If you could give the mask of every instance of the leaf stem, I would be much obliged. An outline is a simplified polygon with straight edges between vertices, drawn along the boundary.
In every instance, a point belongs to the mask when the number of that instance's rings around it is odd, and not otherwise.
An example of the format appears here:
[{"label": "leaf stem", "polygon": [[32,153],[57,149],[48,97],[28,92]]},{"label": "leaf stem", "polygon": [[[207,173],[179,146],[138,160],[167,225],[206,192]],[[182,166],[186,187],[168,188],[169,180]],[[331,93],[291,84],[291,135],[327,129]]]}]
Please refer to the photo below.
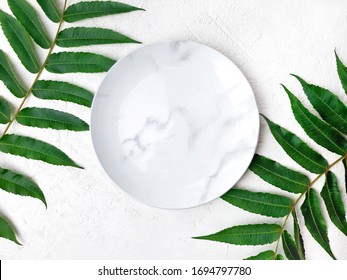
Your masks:
[{"label": "leaf stem", "polygon": [[23,107],[25,103],[31,94],[34,86],[41,76],[41,75],[44,70],[48,60],[53,51],[56,44],[57,38],[58,35],[61,30],[63,22],[64,22],[64,14],[66,9],[67,3],[68,0],[64,0],[64,4],[63,8],[58,25],[58,27],[53,40],[50,47],[46,57],[37,74],[31,86],[27,92],[26,93],[19,106],[10,120],[2,134],[1,133],[0,139],[6,134],[16,118]]},{"label": "leaf stem", "polygon": [[282,229],[279,237],[276,243],[275,252],[275,256],[277,255],[279,247],[279,243],[281,239],[283,234],[284,228],[288,220],[290,215],[295,209],[297,205],[305,194],[310,190],[313,186],[322,176],[326,175],[331,168],[341,161],[347,160],[347,153],[343,156],[342,156],[329,165],[327,167],[324,172],[320,174],[312,181],[307,185],[307,188],[305,192],[301,194],[300,195],[294,202],[289,213],[287,214],[281,227]]}]

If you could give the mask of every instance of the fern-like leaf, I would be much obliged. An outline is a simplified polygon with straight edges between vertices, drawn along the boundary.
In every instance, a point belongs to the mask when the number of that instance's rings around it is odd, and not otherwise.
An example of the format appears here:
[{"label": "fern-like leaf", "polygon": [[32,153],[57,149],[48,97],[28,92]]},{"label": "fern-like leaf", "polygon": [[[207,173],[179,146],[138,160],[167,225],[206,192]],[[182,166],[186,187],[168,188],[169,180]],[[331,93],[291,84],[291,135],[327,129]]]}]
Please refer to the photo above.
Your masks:
[{"label": "fern-like leaf", "polygon": [[12,12],[15,16],[20,22],[30,35],[37,44],[43,48],[47,49],[51,46],[51,41],[34,8],[25,0],[8,0],[8,4]]},{"label": "fern-like leaf", "polygon": [[64,15],[64,20],[67,22],[74,22],[85,19],[98,17],[115,14],[125,13],[140,10],[144,10],[144,9],[125,4],[111,1],[91,1],[87,2],[79,2],[68,7]]},{"label": "fern-like leaf", "polygon": [[89,130],[89,127],[87,123],[75,116],[71,114],[51,109],[41,108],[23,108],[19,113],[16,118],[17,122],[23,125],[28,126],[43,128],[50,128],[60,130],[85,131]]},{"label": "fern-like leaf", "polygon": [[329,215],[331,220],[340,231],[347,235],[347,229],[346,212],[343,203],[341,194],[338,186],[338,182],[335,174],[329,171],[326,177],[326,181],[322,190],[321,195],[325,203]]},{"label": "fern-like leaf", "polygon": [[283,217],[289,214],[291,210],[293,203],[290,198],[283,196],[268,193],[258,192],[253,192],[245,190],[237,189],[230,189],[226,194],[222,196],[222,199],[238,207],[250,212],[272,217]]},{"label": "fern-like leaf", "polygon": [[254,224],[250,225],[244,225],[232,227],[207,236],[193,237],[196,239],[202,239],[215,241],[238,245],[262,245],[272,243],[277,240],[280,236],[282,230],[280,225],[274,224]]},{"label": "fern-like leaf", "polygon": [[46,69],[50,72],[63,74],[64,73],[74,73],[78,72],[83,73],[92,73],[105,72],[109,70],[113,66],[116,61],[107,57],[100,55],[92,53],[80,52],[59,52],[51,55],[48,60],[46,65]]},{"label": "fern-like leaf", "polygon": [[0,124],[6,124],[10,121],[11,115],[11,106],[8,101],[7,101],[3,98],[0,95]]},{"label": "fern-like leaf", "polygon": [[109,29],[99,28],[75,27],[77,28],[70,28],[62,30],[59,34],[57,38],[57,45],[61,47],[74,47],[90,45],[110,44],[129,43],[141,43],[124,35],[115,31]]},{"label": "fern-like leaf", "polygon": [[40,63],[34,50],[31,39],[25,29],[19,21],[15,18],[5,12],[0,10],[0,22],[4,33],[13,49],[16,53],[21,61],[28,71],[35,74],[39,72],[40,67]]},{"label": "fern-like leaf", "polygon": [[330,247],[330,242],[328,238],[327,229],[326,223],[323,216],[321,212],[320,205],[316,191],[314,189],[310,189],[306,196],[305,200],[301,207],[302,213],[305,219],[305,224],[307,228],[313,237],[322,247],[333,259],[336,259]]},{"label": "fern-like leaf", "polygon": [[1,50],[0,51],[0,79],[5,85],[12,94],[17,97],[20,98],[25,96],[26,92],[25,88],[22,85],[14,72],[14,71],[5,53]]}]

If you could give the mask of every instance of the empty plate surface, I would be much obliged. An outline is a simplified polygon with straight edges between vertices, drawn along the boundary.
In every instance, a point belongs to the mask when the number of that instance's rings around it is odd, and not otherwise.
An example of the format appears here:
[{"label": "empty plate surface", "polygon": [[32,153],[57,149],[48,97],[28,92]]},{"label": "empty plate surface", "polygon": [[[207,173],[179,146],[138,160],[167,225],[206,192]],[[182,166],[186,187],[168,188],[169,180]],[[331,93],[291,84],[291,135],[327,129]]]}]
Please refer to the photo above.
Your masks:
[{"label": "empty plate surface", "polygon": [[203,204],[223,195],[239,180],[250,164],[257,144],[259,128],[259,120],[258,111],[251,87],[240,71],[229,59],[212,48],[191,41],[171,41],[156,43],[142,47],[129,54],[114,65],[104,79],[95,97],[92,108],[91,127],[92,138],[95,150],[101,164],[106,172],[115,183],[128,194],[146,204],[161,208],[177,209],[191,207]]}]

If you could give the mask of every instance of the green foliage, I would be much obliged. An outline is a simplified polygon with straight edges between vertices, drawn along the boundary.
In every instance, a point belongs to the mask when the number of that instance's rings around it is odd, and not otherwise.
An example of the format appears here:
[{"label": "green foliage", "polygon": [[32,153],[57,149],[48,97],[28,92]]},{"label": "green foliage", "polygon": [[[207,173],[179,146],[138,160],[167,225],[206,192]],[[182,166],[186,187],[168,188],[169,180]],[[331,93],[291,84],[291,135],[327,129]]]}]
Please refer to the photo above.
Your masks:
[{"label": "green foliage", "polygon": [[143,10],[143,9],[121,3],[109,1],[89,1],[87,2],[80,2],[70,6],[64,14],[64,20],[67,22],[75,22],[83,19],[92,18],[109,15],[116,14],[131,12],[132,11]]},{"label": "green foliage", "polygon": [[301,258],[296,244],[293,238],[285,229],[282,236],[282,241],[283,247],[285,254],[289,261],[290,260],[300,260]]},{"label": "green foliage", "polygon": [[15,51],[22,63],[28,71],[35,74],[39,72],[40,67],[40,63],[34,50],[33,46],[32,41],[27,32],[20,22],[12,16],[0,10],[0,23],[4,33],[13,49]]},{"label": "green foliage", "polygon": [[258,155],[256,153],[249,168],[253,172],[267,182],[283,190],[294,193],[301,193],[305,192],[308,185],[310,181],[306,176],[298,172],[292,170],[264,156]]},{"label": "green foliage", "polygon": [[326,181],[323,188],[321,192],[321,196],[324,201],[329,215],[331,220],[335,225],[339,229],[347,236],[347,231],[346,212],[343,203],[341,194],[338,185],[337,179],[334,173],[329,171],[326,177]]},{"label": "green foliage", "polygon": [[[40,19],[40,13],[36,11],[28,0],[7,0],[8,5],[13,15],[8,14],[0,9],[0,25],[7,40],[25,68],[36,76],[31,86],[27,89],[22,85],[21,80],[13,68],[6,54],[0,48],[0,79],[14,96],[22,99],[20,105],[16,108],[0,95],[0,123],[5,125],[3,131],[0,131],[0,152],[42,161],[51,164],[81,168],[79,164],[75,163],[71,158],[58,148],[50,144],[34,138],[7,133],[12,124],[16,122],[25,126],[40,128],[49,128],[57,130],[86,131],[89,127],[87,123],[71,113],[46,108],[26,107],[26,101],[32,94],[38,98],[48,100],[57,100],[75,103],[79,105],[90,107],[94,95],[88,90],[73,84],[62,81],[49,81],[41,79],[41,75],[45,70],[60,74],[76,72],[85,73],[107,72],[116,60],[95,53],[75,52],[64,52],[54,53],[56,44],[63,48],[105,44],[132,43],[138,43],[138,41],[112,30],[95,27],[87,27],[79,26],[65,28],[66,22],[73,22],[89,18],[129,12],[143,9],[112,1],[79,2],[67,8],[67,0],[61,0],[64,9],[60,9],[57,0],[37,0],[44,13],[52,22],[57,23],[57,30],[55,34],[48,34],[45,27]],[[38,185],[26,175],[0,167],[0,189],[18,195],[27,196],[41,200],[46,205],[45,197]],[[0,217],[0,237],[6,238],[19,244],[12,227],[4,218]],[[37,48],[35,44],[47,50],[45,58],[40,62]]]},{"label": "green foliage", "polygon": [[95,28],[80,27],[76,28],[69,28],[62,31],[58,34],[57,41],[57,45],[61,47],[75,47],[89,45],[109,44],[122,43],[139,43],[139,42],[128,37],[122,34],[112,30],[100,28]]},{"label": "green foliage", "polygon": [[11,107],[9,103],[3,98],[0,95],[0,124],[6,124],[10,121],[11,115]]},{"label": "green foliage", "polygon": [[19,81],[14,72],[5,53],[1,50],[0,51],[0,79],[14,96],[21,98],[25,96],[26,92],[26,91]]},{"label": "green foliage", "polygon": [[51,46],[51,41],[35,10],[26,0],[8,0],[8,4],[12,12],[36,43],[43,48],[47,49]]},{"label": "green foliage", "polygon": [[251,224],[249,225],[244,225],[232,227],[218,232],[210,235],[205,236],[195,237],[197,239],[201,239],[210,240],[232,244],[239,245],[262,245],[272,243],[276,241],[279,237],[281,233],[281,226],[276,224]]},{"label": "green foliage", "polygon": [[57,81],[52,81],[40,80],[35,83],[32,92],[35,97],[43,99],[54,100],[60,100],[70,102],[89,107],[91,107],[92,102],[93,98],[93,94],[89,91],[85,89],[69,83]]},{"label": "green foliage", "polygon": [[51,128],[59,130],[86,131],[90,129],[87,123],[75,116],[71,114],[51,109],[41,108],[23,108],[18,114],[16,119],[18,123],[23,124],[21,125],[43,128]]},{"label": "green foliage", "polygon": [[10,240],[14,242],[19,245],[21,245],[17,239],[16,236],[15,232],[13,228],[8,222],[8,221],[1,217],[0,218],[0,237]]},{"label": "green foliage", "polygon": [[52,145],[42,141],[30,137],[22,136],[11,134],[5,134],[0,140],[0,150],[1,152],[24,157],[30,159],[39,160],[55,165],[71,166],[73,167],[82,168],[74,162],[63,152],[57,148]]},{"label": "green foliage", "polygon": [[[276,242],[274,250],[263,251],[257,255],[247,258],[247,260],[281,260],[285,258],[279,253],[280,245],[288,260],[305,260],[304,242],[301,233],[299,221],[296,212],[301,204],[300,210],[303,217],[305,226],[315,240],[329,254],[331,258],[336,259],[330,245],[327,225],[323,215],[318,195],[314,187],[321,177],[326,177],[325,183],[320,194],[324,202],[331,222],[343,233],[347,236],[347,229],[346,212],[337,178],[331,170],[334,166],[342,164],[344,168],[345,188],[347,192],[347,107],[336,95],[329,90],[315,85],[309,84],[297,75],[293,75],[299,81],[308,100],[318,114],[310,112],[289,89],[283,86],[290,100],[292,111],[296,120],[310,138],[319,145],[340,156],[329,164],[326,159],[298,136],[292,132],[263,116],[274,138],[289,157],[295,161],[298,165],[317,176],[311,181],[303,172],[286,167],[274,160],[261,155],[255,155],[249,169],[255,174],[268,183],[284,191],[300,194],[294,201],[284,195],[259,192],[253,192],[243,189],[231,189],[221,198],[231,204],[249,212],[272,217],[285,217],[281,225],[272,224],[260,225],[247,225],[235,226],[210,235],[196,238],[242,245],[259,245]],[[342,86],[347,93],[347,69],[335,52],[337,64],[337,70]],[[293,218],[293,229],[291,234],[287,224],[290,214]]]},{"label": "green foliage", "polygon": [[44,195],[38,185],[30,179],[20,174],[10,171],[12,170],[4,169],[0,168],[0,188],[8,192],[19,195],[24,196],[29,196],[40,200],[47,206],[46,200]]},{"label": "green foliage", "polygon": [[78,72],[83,73],[92,73],[105,72],[109,70],[113,66],[116,61],[101,55],[91,53],[81,52],[59,52],[51,55],[48,60],[46,66],[46,70],[53,73],[61,73],[59,74],[68,73],[74,73]]},{"label": "green foliage", "polygon": [[267,251],[262,252],[257,255],[246,258],[245,260],[274,260],[276,259],[276,255],[274,251],[269,250]]},{"label": "green foliage", "polygon": [[246,190],[236,189],[231,189],[224,195],[223,195],[222,199],[238,207],[250,212],[272,217],[283,217],[287,215],[291,212],[292,201],[288,197],[267,193],[255,192],[251,192]]}]

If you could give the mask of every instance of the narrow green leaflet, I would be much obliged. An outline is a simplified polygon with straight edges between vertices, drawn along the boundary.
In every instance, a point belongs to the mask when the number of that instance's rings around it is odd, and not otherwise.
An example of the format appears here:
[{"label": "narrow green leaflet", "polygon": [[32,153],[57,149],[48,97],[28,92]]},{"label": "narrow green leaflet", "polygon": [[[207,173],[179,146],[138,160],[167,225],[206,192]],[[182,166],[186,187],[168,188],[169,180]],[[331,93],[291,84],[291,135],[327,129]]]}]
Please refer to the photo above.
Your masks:
[{"label": "narrow green leaflet", "polygon": [[15,16],[20,22],[30,35],[37,44],[43,48],[47,49],[51,46],[51,41],[45,30],[44,26],[43,26],[35,9],[25,0],[8,0],[8,4],[11,10]]},{"label": "narrow green leaflet", "polygon": [[72,161],[67,155],[57,148],[52,145],[45,142],[28,137],[10,134],[7,134],[0,139],[0,151],[2,152],[24,157],[30,159],[39,160],[55,165],[71,166],[73,167],[82,168]]},{"label": "narrow green leaflet", "polygon": [[277,254],[276,259],[277,260],[285,260],[285,259],[281,254]]},{"label": "narrow green leaflet", "polygon": [[11,107],[9,103],[3,98],[0,95],[0,124],[6,124],[10,121],[11,115]]},{"label": "narrow green leaflet", "polygon": [[323,173],[328,166],[328,163],[324,157],[311,148],[302,140],[297,136],[291,132],[268,119],[267,117],[263,116],[269,126],[272,134],[277,141],[289,156],[300,165],[307,170],[313,173],[319,174]]},{"label": "narrow green leaflet", "polygon": [[26,93],[26,91],[19,81],[15,74],[11,65],[9,62],[8,58],[5,53],[1,50],[0,51],[0,79],[5,85],[13,95],[19,98],[24,97]]},{"label": "narrow green leaflet", "polygon": [[333,259],[336,259],[330,247],[330,243],[328,238],[326,222],[325,221],[321,211],[318,196],[315,190],[311,188],[307,194],[304,202],[301,207],[301,210],[305,220],[305,224],[307,228],[313,237],[323,248]]},{"label": "narrow green leaflet", "polygon": [[347,146],[347,140],[332,127],[328,124],[317,117],[306,109],[302,104],[287,88],[283,86],[289,97],[291,104],[292,110],[296,119],[301,126],[310,138],[312,138],[315,142],[324,147],[332,152],[342,155],[346,154]]},{"label": "narrow green leaflet", "polygon": [[222,196],[222,199],[232,204],[233,205],[250,212],[267,216],[276,217],[283,217],[290,213],[293,202],[288,198],[284,196],[261,192],[253,192],[245,190],[231,188],[226,194]]},{"label": "narrow green leaflet", "polygon": [[346,212],[343,203],[341,194],[338,186],[338,182],[335,174],[329,171],[326,176],[326,181],[322,190],[321,195],[325,203],[329,216],[331,220],[337,228],[341,230],[347,236],[347,231]]},{"label": "narrow green leaflet", "polygon": [[59,100],[71,102],[81,105],[91,107],[92,102],[93,98],[93,94],[89,91],[85,89],[69,83],[57,81],[39,80],[35,84],[32,90],[33,95],[37,97],[37,98],[53,100]]},{"label": "narrow green leaflet", "polygon": [[46,69],[50,72],[55,73],[72,73],[76,72],[89,73],[105,72],[109,70],[113,66],[116,61],[101,55],[91,53],[79,52],[59,52],[51,55],[48,60],[46,65]]},{"label": "narrow green leaflet", "polygon": [[316,110],[322,118],[322,119],[333,126],[342,133],[347,134],[347,108],[340,100],[337,96],[328,90],[321,87],[309,84],[304,80],[298,76],[292,75],[298,79],[302,86],[304,91],[312,105]]},{"label": "narrow green leaflet", "polygon": [[249,169],[265,181],[283,190],[294,193],[304,193],[310,181],[306,176],[298,172],[292,170],[266,157],[256,154],[253,159]]},{"label": "narrow green leaflet", "polygon": [[282,235],[282,243],[285,254],[289,261],[290,260],[299,260],[301,259],[297,248],[295,243],[291,235],[285,230],[284,231]]},{"label": "narrow green leaflet", "polygon": [[305,251],[304,247],[303,240],[300,229],[299,225],[298,220],[295,209],[292,212],[294,228],[294,237],[297,248],[299,253],[300,259],[304,260],[305,258]]},{"label": "narrow green leaflet", "polygon": [[207,236],[193,237],[196,239],[201,239],[222,242],[238,245],[262,245],[272,243],[277,240],[280,236],[281,232],[281,226],[277,224],[254,224],[248,225],[235,226]]},{"label": "narrow green leaflet", "polygon": [[88,2],[79,2],[68,7],[64,14],[64,20],[67,22],[75,22],[84,19],[98,17],[115,14],[125,13],[138,10],[144,10],[144,9],[136,7],[121,3],[110,1],[90,1]]},{"label": "narrow green leaflet", "polygon": [[47,208],[46,200],[41,190],[37,184],[30,179],[20,174],[14,172],[10,170],[0,168],[0,188],[8,192],[19,195],[24,196],[29,196],[41,200]]},{"label": "narrow green leaflet", "polygon": [[28,126],[43,128],[50,128],[60,130],[85,131],[89,130],[88,124],[74,115],[64,112],[51,109],[41,108],[25,108],[21,110],[16,118],[17,122],[23,125]]},{"label": "narrow green leaflet", "polygon": [[262,252],[257,255],[253,256],[250,257],[245,259],[246,260],[274,260],[276,258],[275,253],[274,251],[269,250],[267,251]]},{"label": "narrow green leaflet", "polygon": [[346,157],[343,161],[344,168],[345,172],[345,189],[347,193],[347,159]]},{"label": "narrow green leaflet", "polygon": [[48,18],[52,21],[56,23],[57,23],[60,21],[61,13],[57,5],[56,0],[37,0],[38,4],[40,5],[42,9],[45,13]]},{"label": "narrow green leaflet", "polygon": [[3,31],[14,51],[15,51],[22,63],[29,72],[34,73],[38,73],[40,68],[40,64],[33,47],[32,42],[27,32],[20,22],[16,19],[10,15],[0,10],[0,21]]},{"label": "narrow green leaflet", "polygon": [[337,67],[338,74],[342,85],[344,89],[346,94],[347,94],[347,68],[342,62],[338,56],[336,52],[335,52]]},{"label": "narrow green leaflet", "polygon": [[141,43],[128,37],[122,34],[112,30],[108,29],[88,27],[77,27],[75,28],[70,28],[62,30],[58,35],[57,40],[57,45],[61,47],[75,47],[89,45],[109,44],[128,43]]},{"label": "narrow green leaflet", "polygon": [[0,215],[0,237],[10,240],[14,242],[19,245],[21,245],[18,241],[15,234],[14,230],[10,224],[2,217]]}]

